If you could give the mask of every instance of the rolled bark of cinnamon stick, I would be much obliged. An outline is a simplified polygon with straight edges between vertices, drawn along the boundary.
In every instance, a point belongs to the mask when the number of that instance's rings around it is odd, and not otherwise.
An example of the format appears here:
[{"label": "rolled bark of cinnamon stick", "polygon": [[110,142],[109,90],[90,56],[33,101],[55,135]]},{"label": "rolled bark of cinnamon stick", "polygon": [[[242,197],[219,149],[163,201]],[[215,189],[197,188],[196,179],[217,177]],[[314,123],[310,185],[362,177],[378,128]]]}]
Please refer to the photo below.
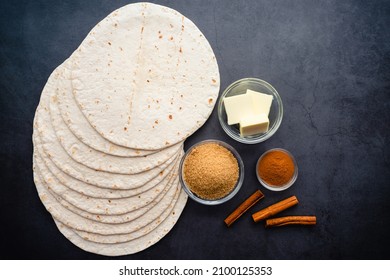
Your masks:
[{"label": "rolled bark of cinnamon stick", "polygon": [[291,207],[297,204],[298,204],[298,200],[296,196],[292,196],[288,198],[276,203],[257,212],[252,215],[253,220],[256,222],[266,219],[274,215]]},{"label": "rolled bark of cinnamon stick", "polygon": [[266,228],[271,227],[276,227],[290,225],[315,225],[316,223],[316,216],[287,216],[283,217],[268,219],[265,222],[265,226]]},{"label": "rolled bark of cinnamon stick", "polygon": [[249,197],[224,220],[225,224],[229,227],[251,207],[261,199],[265,196],[264,195],[260,190],[258,190]]}]

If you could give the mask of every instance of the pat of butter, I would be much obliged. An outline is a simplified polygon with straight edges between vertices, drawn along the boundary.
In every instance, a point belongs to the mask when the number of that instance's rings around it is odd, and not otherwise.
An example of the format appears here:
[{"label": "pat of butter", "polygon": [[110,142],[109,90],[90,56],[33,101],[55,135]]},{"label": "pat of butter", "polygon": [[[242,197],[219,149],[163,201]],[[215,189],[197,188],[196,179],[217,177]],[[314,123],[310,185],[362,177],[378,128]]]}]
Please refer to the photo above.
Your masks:
[{"label": "pat of butter", "polygon": [[227,121],[228,125],[232,125],[237,124],[239,123],[241,119],[251,116],[254,112],[253,100],[251,95],[245,94],[242,94],[238,95],[228,97],[225,97],[224,100],[223,100],[227,116]]},{"label": "pat of butter", "polygon": [[251,97],[253,101],[253,110],[255,115],[262,114],[269,115],[270,108],[273,100],[273,96],[271,95],[266,94],[247,89],[246,94],[251,96]]},{"label": "pat of butter", "polygon": [[243,137],[267,132],[269,127],[269,120],[267,115],[265,114],[260,114],[256,115],[252,115],[245,118],[242,118],[240,122],[240,135]]},{"label": "pat of butter", "polygon": [[252,116],[257,115],[264,114],[268,116],[272,102],[274,96],[266,94],[247,89],[246,93],[238,95],[227,97],[223,100],[227,116],[227,121],[228,125],[232,125],[240,123],[240,120]]}]

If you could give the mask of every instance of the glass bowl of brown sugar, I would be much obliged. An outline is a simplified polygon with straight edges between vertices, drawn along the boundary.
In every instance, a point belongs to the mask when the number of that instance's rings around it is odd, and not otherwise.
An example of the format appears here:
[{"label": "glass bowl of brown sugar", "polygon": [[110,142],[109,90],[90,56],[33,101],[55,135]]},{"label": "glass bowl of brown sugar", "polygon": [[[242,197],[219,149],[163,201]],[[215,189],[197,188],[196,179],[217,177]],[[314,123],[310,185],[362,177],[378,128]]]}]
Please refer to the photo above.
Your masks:
[{"label": "glass bowl of brown sugar", "polygon": [[182,186],[190,198],[197,202],[207,205],[214,205],[221,204],[229,200],[235,196],[241,187],[244,179],[244,164],[239,154],[233,147],[222,141],[216,140],[206,140],[198,143],[189,148],[180,163],[179,178]]},{"label": "glass bowl of brown sugar", "polygon": [[267,151],[261,155],[257,162],[256,169],[256,174],[259,181],[264,187],[270,190],[275,191],[282,191],[287,189],[293,185],[296,180],[298,176],[298,167],[295,159],[292,154],[288,151],[284,149],[280,148],[275,148]]}]

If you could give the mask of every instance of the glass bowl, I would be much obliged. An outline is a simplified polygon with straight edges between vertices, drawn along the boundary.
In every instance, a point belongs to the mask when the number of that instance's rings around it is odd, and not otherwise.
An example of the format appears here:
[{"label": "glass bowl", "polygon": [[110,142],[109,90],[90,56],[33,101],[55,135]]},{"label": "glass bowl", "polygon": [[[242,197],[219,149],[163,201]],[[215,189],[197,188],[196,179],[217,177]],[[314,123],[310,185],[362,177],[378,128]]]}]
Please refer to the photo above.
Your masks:
[{"label": "glass bowl", "polygon": [[[254,78],[245,78],[235,82],[228,86],[219,98],[218,107],[218,115],[219,121],[223,129],[230,137],[239,142],[247,144],[254,144],[262,142],[270,138],[278,129],[281,123],[283,116],[283,106],[281,98],[272,85],[260,79]],[[227,121],[227,117],[223,101],[224,97],[233,96],[246,93],[246,89],[249,89],[266,94],[272,95],[273,99],[269,115],[269,130],[266,132],[250,136],[242,137],[239,130],[239,125],[228,125]]]},{"label": "glass bowl", "polygon": [[[243,183],[244,179],[244,164],[239,154],[233,147],[226,143],[218,140],[211,139],[209,140],[205,140],[198,143],[189,148],[188,150],[182,158],[180,163],[179,172],[179,176],[180,182],[183,188],[190,198],[199,203],[207,205],[217,205],[226,202],[232,198],[237,194],[241,187]],[[237,161],[239,168],[239,172],[238,179],[234,187],[230,193],[223,197],[218,199],[212,200],[208,200],[200,197],[193,193],[189,187],[186,183],[184,179],[183,169],[184,163],[187,157],[191,152],[195,148],[207,143],[213,143],[221,145],[227,149],[233,154]]]},{"label": "glass bowl", "polygon": [[[266,188],[272,191],[282,191],[287,189],[293,185],[296,180],[298,176],[298,167],[295,159],[293,155],[288,151],[284,149],[280,148],[275,148],[267,151],[261,155],[257,162],[256,167],[256,175],[259,182]],[[263,157],[265,156],[272,151],[280,151],[285,153],[289,155],[293,162],[294,166],[294,173],[290,181],[285,184],[281,186],[276,186],[267,184],[266,182],[262,180],[259,174],[258,169],[259,164]]]}]

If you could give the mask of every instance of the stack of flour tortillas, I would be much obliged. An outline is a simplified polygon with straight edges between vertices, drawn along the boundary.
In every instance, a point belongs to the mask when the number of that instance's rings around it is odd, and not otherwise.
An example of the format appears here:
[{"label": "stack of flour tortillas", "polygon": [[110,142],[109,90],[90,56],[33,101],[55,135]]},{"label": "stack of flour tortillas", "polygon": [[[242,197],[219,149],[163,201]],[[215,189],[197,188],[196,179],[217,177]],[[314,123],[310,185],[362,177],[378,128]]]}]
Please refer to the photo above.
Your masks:
[{"label": "stack of flour tortillas", "polygon": [[112,256],[136,253],[156,243],[170,231],[178,219],[188,199],[178,181],[179,163],[183,155],[183,141],[204,124],[212,111],[219,93],[219,75],[217,62],[209,43],[194,24],[179,13],[169,8],[148,3],[138,3],[123,7],[113,12],[94,27],[71,57],[53,71],[44,88],[35,116],[33,137],[34,147],[34,180],[41,200],[54,219],[60,232],[78,247],[90,252]]}]

